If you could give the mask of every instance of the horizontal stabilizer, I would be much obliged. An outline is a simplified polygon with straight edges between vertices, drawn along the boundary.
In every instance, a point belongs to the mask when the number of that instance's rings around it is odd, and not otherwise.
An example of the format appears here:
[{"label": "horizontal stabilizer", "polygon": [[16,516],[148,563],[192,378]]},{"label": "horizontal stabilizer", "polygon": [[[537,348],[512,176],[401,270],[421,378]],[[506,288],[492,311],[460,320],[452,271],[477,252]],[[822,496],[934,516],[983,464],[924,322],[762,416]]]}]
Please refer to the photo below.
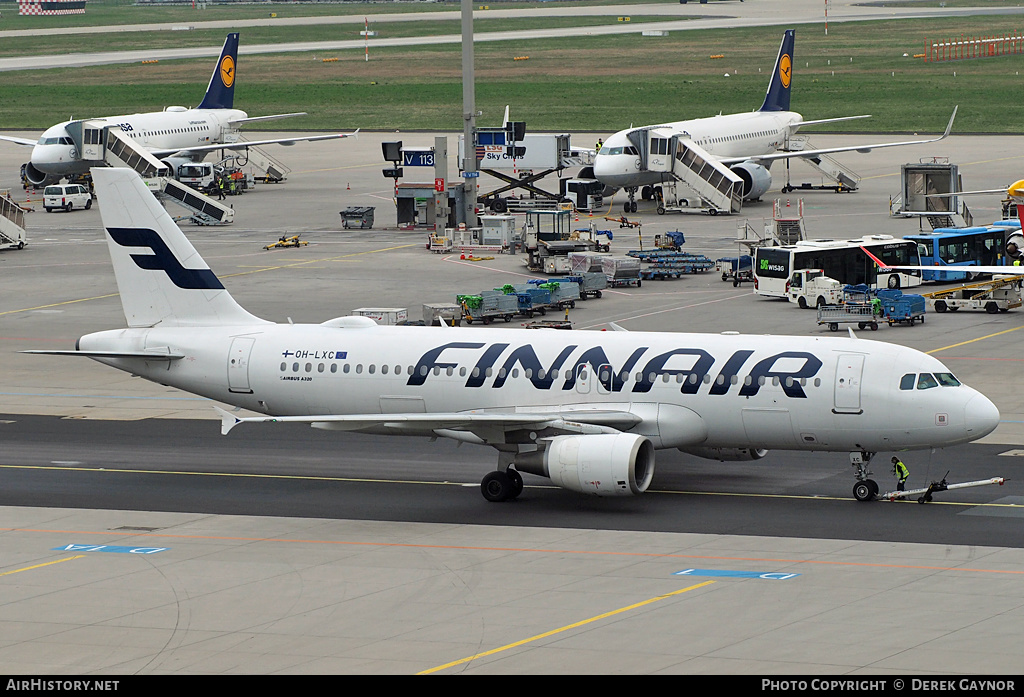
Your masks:
[{"label": "horizontal stabilizer", "polygon": [[250,123],[280,119],[292,117],[308,115],[307,112],[295,112],[293,113],[279,114],[263,116],[234,119],[228,122],[232,126],[237,126],[241,124]]},{"label": "horizontal stabilizer", "polygon": [[795,127],[800,127],[825,124],[853,120],[869,118],[872,116],[870,115],[859,115],[855,116],[839,117],[834,118],[803,121],[792,124]]}]

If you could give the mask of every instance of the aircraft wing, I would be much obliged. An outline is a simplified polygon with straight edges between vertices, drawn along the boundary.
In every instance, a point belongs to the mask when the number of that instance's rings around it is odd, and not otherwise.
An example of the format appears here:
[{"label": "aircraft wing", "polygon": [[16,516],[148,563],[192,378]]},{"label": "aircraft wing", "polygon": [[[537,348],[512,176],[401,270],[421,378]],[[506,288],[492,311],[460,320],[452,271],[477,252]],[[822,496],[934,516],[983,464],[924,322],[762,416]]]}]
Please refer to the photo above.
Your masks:
[{"label": "aircraft wing", "polygon": [[0,140],[3,140],[15,143],[19,145],[26,146],[34,146],[38,143],[38,138],[34,140],[27,139],[10,136],[6,136],[0,135]]},{"label": "aircraft wing", "polygon": [[276,144],[289,146],[299,142],[339,139],[357,136],[359,129],[351,133],[327,134],[263,140],[255,141],[241,141],[230,143],[214,143],[206,145],[191,146],[187,148],[177,149],[155,149],[148,152],[159,158],[178,154],[208,152],[220,150],[244,150],[252,146],[258,146]]},{"label": "aircraft wing", "polygon": [[769,162],[780,159],[801,158],[810,158],[826,154],[855,151],[863,153],[869,152],[874,149],[936,142],[945,139],[950,133],[957,111],[958,105],[954,110],[947,126],[943,134],[935,138],[861,145],[846,146],[811,150],[777,152],[769,155],[760,155],[744,157],[717,158],[720,163],[727,165],[746,161]]},{"label": "aircraft wing", "polygon": [[504,432],[525,429],[550,431],[550,435],[577,433],[613,433],[636,425],[642,418],[629,412],[602,410],[581,410],[562,413],[556,412],[501,412],[412,413],[339,415],[239,417],[215,406],[222,421],[221,434],[226,435],[238,424],[247,423],[286,422],[307,423],[313,427],[330,430],[366,431],[411,435],[445,436],[444,431],[455,431],[472,433],[483,443],[503,441]]}]

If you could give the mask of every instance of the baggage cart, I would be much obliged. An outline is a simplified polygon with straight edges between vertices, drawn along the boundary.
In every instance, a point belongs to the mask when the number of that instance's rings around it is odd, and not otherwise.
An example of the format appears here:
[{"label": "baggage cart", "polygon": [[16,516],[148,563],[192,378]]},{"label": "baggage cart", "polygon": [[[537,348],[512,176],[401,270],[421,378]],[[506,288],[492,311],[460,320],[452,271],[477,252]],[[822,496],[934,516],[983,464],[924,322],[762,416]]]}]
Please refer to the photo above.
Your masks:
[{"label": "baggage cart", "polygon": [[463,319],[468,323],[479,321],[485,324],[489,324],[499,318],[509,323],[515,315],[519,314],[519,299],[517,295],[508,295],[500,291],[484,291],[478,295],[458,295],[456,299],[462,307]]},{"label": "baggage cart", "polygon": [[825,305],[818,308],[817,315],[817,325],[827,324],[830,331],[838,331],[840,324],[849,323],[856,323],[859,329],[869,328],[875,332],[878,328],[878,318],[875,316],[871,305]]},{"label": "baggage cart", "polygon": [[586,272],[566,277],[566,281],[574,281],[580,286],[580,299],[585,300],[590,297],[601,298],[603,289],[608,287],[607,277],[602,272]]},{"label": "baggage cart", "polygon": [[912,326],[917,322],[923,323],[925,319],[925,300],[923,296],[914,294],[904,294],[899,290],[880,289],[875,294],[882,303],[883,317],[890,326],[907,323]]},{"label": "baggage cart", "polygon": [[641,283],[640,274],[640,260],[632,257],[618,257],[608,256],[601,259],[603,272],[607,279],[608,287],[635,286],[640,287]]},{"label": "baggage cart", "polygon": [[536,283],[541,289],[547,289],[550,293],[551,299],[549,307],[559,309],[574,308],[576,300],[580,299],[580,287],[576,282],[563,279],[555,281],[543,281],[539,278],[529,283]]},{"label": "baggage cart", "polygon": [[344,229],[357,228],[364,229],[373,227],[375,207],[350,207],[340,211]]},{"label": "baggage cart", "polygon": [[370,307],[353,309],[353,314],[357,316],[363,316],[373,318],[379,325],[395,325],[408,321],[408,312],[406,308],[371,308]]},{"label": "baggage cart", "polygon": [[753,280],[753,264],[751,255],[742,255],[738,257],[724,257],[716,260],[716,271],[720,273],[722,281],[728,281],[731,277],[734,287],[738,286],[743,282],[749,282]]}]

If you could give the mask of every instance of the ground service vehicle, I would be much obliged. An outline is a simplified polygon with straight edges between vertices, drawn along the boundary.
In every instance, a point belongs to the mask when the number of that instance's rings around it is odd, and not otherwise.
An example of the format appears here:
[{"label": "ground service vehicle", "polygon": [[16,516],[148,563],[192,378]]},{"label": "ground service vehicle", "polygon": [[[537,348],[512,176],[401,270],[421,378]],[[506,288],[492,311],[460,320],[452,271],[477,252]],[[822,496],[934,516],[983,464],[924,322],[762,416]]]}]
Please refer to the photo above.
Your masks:
[{"label": "ground service vehicle", "polygon": [[90,209],[92,205],[92,196],[86,187],[76,184],[67,185],[52,185],[44,188],[44,207],[47,212],[59,209],[70,211],[76,208]]},{"label": "ground service vehicle", "polygon": [[792,245],[756,248],[754,270],[755,294],[782,298],[787,296],[786,284],[796,269],[821,269],[825,275],[845,285],[865,284],[871,287],[903,288],[921,285],[921,270],[880,268],[865,250],[887,266],[920,266],[917,244],[910,240],[896,239],[889,235],[873,235],[851,240],[820,240],[802,241]]},{"label": "ground service vehicle", "polygon": [[824,275],[823,271],[819,269],[803,269],[794,271],[787,285],[787,297],[790,302],[798,304],[801,309],[805,309],[810,306],[820,307],[824,305],[833,305],[841,303],[843,298],[842,284],[835,280]]}]

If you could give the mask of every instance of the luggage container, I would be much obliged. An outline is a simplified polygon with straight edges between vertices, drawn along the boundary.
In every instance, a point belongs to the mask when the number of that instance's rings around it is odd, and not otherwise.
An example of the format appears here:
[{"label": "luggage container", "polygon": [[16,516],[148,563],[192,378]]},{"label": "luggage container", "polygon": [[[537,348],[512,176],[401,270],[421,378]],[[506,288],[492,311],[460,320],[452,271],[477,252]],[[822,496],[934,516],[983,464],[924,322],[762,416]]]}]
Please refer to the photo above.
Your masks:
[{"label": "luggage container", "polygon": [[350,207],[340,211],[344,229],[357,228],[364,229],[373,227],[375,207]]},{"label": "luggage container", "polygon": [[621,257],[607,256],[602,258],[602,270],[605,276],[609,287],[632,285],[641,287],[640,272],[640,260],[632,257]]},{"label": "luggage container", "polygon": [[395,325],[408,320],[408,312],[406,308],[358,308],[353,311],[353,315],[360,316],[369,317],[375,320],[379,325]]},{"label": "luggage container", "polygon": [[905,294],[898,290],[880,289],[875,294],[882,303],[883,317],[890,326],[906,323],[912,326],[917,322],[924,323],[926,307],[924,296],[913,294]]},{"label": "luggage container", "polygon": [[454,325],[457,326],[461,325],[462,317],[462,308],[460,304],[454,303],[425,303],[423,306],[423,321],[426,326],[439,326],[443,322],[450,326]]},{"label": "luggage container", "polygon": [[607,277],[601,272],[586,272],[566,277],[565,280],[574,281],[580,286],[580,299],[585,300],[589,297],[601,298],[603,289],[608,287]]}]

